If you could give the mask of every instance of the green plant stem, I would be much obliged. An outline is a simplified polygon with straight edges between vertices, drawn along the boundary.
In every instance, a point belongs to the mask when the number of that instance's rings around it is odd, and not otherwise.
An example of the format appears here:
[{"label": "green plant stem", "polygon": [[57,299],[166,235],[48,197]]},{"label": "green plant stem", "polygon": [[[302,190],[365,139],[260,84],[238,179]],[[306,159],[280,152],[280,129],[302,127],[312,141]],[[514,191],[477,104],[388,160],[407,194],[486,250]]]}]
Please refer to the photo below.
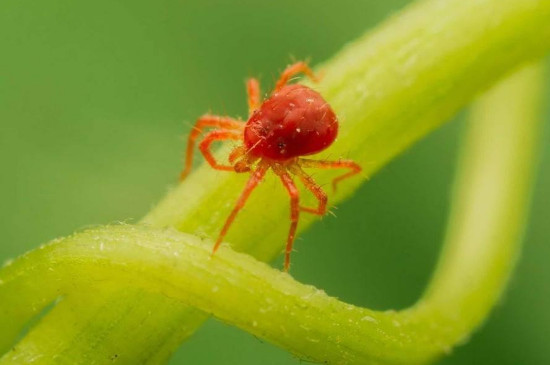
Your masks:
[{"label": "green plant stem", "polygon": [[[522,62],[538,57],[550,48],[550,0],[506,1],[489,0],[474,2],[447,0],[419,2],[381,26],[377,31],[350,45],[341,53],[320,68],[325,77],[318,87],[340,116],[342,124],[339,140],[330,151],[331,156],[349,156],[362,163],[368,177],[398,153],[446,120],[481,91]],[[206,316],[195,309],[181,305],[171,306],[171,299],[150,293],[149,286],[143,293],[143,299],[135,302],[135,293],[110,291],[101,286],[112,280],[125,287],[137,278],[121,275],[117,270],[113,278],[70,285],[60,290],[51,282],[43,290],[53,290],[55,295],[78,296],[97,288],[102,288],[95,301],[73,300],[86,306],[90,313],[100,313],[111,321],[119,321],[120,327],[97,330],[112,341],[99,341],[91,354],[96,359],[106,359],[114,343],[134,356],[128,363],[151,361],[156,362],[166,358],[178,340],[191,333]],[[178,229],[211,237],[216,235],[243,184],[245,177],[219,173],[202,166],[184,183],[175,189],[143,221],[154,227],[173,226]],[[255,194],[227,238],[237,250],[247,251],[264,261],[279,254],[288,226],[277,222],[286,222],[288,205],[274,178],[269,180]],[[70,306],[55,308],[54,313],[73,323],[66,331],[49,337],[44,336],[56,323],[47,318],[17,346],[18,355],[30,357],[42,354],[43,363],[61,358],[77,361],[79,352],[65,356],[61,348],[77,348],[86,332],[94,333],[90,326],[102,326],[85,316],[81,320],[69,315]],[[27,319],[39,311],[54,297],[39,296],[33,301],[23,297],[30,305],[24,309],[5,296],[7,286],[1,285],[0,290],[3,300],[1,315],[8,325],[0,330],[0,349],[7,349]],[[392,359],[390,355],[386,361],[401,361],[399,356],[407,356],[412,361],[432,356],[456,342],[457,332],[452,332],[433,348],[421,347],[409,354],[397,351]],[[362,339],[366,353],[355,354],[355,345],[351,344],[350,359],[381,359],[385,357],[384,342]],[[445,296],[438,296],[438,290],[447,284],[447,280],[437,279],[430,292],[429,301],[406,313],[435,316],[430,303],[444,302]],[[451,269],[461,261],[448,260],[439,273],[458,289],[462,279]],[[360,183],[359,179],[344,185],[331,202],[338,202],[350,194]],[[272,339],[267,332],[261,335],[307,357],[325,356],[306,353],[310,347],[299,349],[281,340]],[[141,318],[152,318],[135,327],[133,345],[122,335]],[[134,303],[135,314],[120,311],[113,303]],[[148,343],[157,343],[157,353],[136,354]],[[82,271],[78,275],[94,277],[101,274],[101,266]],[[158,316],[159,322],[179,324],[159,330],[154,319]],[[166,315],[154,313],[147,316],[147,310],[171,308]],[[179,300],[209,311],[209,307],[175,296]],[[168,346],[162,341],[148,341],[147,333],[156,338],[170,338]],[[305,228],[314,218],[303,215],[301,229]],[[316,174],[321,181],[328,181],[328,173]],[[328,338],[345,336],[345,332],[337,331]],[[22,293],[33,283],[26,283],[19,288]],[[9,352],[3,360],[8,361],[15,352]],[[179,257],[187,263],[194,257]],[[424,324],[438,318],[423,318]],[[447,319],[442,312],[438,324]],[[78,283],[80,278],[68,277]],[[495,281],[502,278],[495,273]],[[482,317],[485,312],[481,311],[476,314]],[[105,243],[113,242],[104,237]],[[214,270],[213,277],[220,274]],[[78,260],[87,261],[77,255]]]},{"label": "green plant stem", "polygon": [[[38,331],[33,331],[12,351],[2,359],[2,363],[29,362],[56,349],[56,332],[84,322],[91,326],[82,332],[90,337],[75,340],[75,357],[98,361],[93,345],[113,344],[112,328],[121,324],[112,321],[111,312],[98,311],[93,302],[107,303],[121,313],[115,318],[136,317],[131,312],[149,308],[149,315],[137,314],[158,324],[170,318],[170,307],[152,307],[155,296],[163,296],[176,307],[178,301],[194,306],[286,348],[302,358],[337,364],[387,363],[400,364],[422,363],[446,351],[472,331],[486,315],[504,287],[515,258],[526,209],[538,134],[537,98],[540,93],[541,74],[539,69],[531,68],[521,72],[491,92],[475,107],[462,161],[462,170],[454,201],[453,218],[439,271],[425,297],[413,308],[399,312],[376,312],[341,302],[317,289],[294,281],[290,276],[253,259],[224,247],[216,257],[210,257],[210,245],[195,237],[172,230],[161,230],[136,226],[108,227],[86,231],[31,252],[2,269],[0,299],[3,304],[1,322],[28,316],[29,308],[54,300],[58,295],[67,293],[67,297],[48,315]],[[136,351],[125,352],[116,346],[106,358],[136,355]],[[130,288],[123,293],[117,292],[121,282]],[[132,305],[144,299],[153,301],[144,306]],[[66,349],[74,352],[74,345]]]},{"label": "green plant stem", "polygon": [[[317,87],[337,112],[342,124],[339,139],[326,158],[351,157],[363,166],[365,179],[414,142],[447,120],[478,93],[486,88],[516,65],[545,53],[550,45],[550,1],[511,1],[489,0],[479,2],[451,1],[423,1],[414,4],[360,39],[350,44],[338,55],[318,68],[324,78]],[[189,179],[171,192],[143,221],[154,226],[172,226],[182,231],[215,237],[244,182],[245,178],[213,171],[204,163]],[[282,251],[287,227],[284,223],[288,215],[286,198],[277,181],[272,179],[256,192],[228,235],[227,239],[235,250],[246,252],[263,261],[270,261]],[[331,204],[340,202],[359,186],[361,179],[344,183],[338,194],[330,195]],[[299,231],[306,228],[317,218],[302,214]],[[320,182],[329,182],[329,173],[315,171]],[[198,314],[194,311],[188,318],[195,324]],[[265,214],[265,206],[269,207],[269,214]]]},{"label": "green plant stem", "polygon": [[[535,166],[541,133],[540,118],[544,80],[543,68],[539,65],[526,68],[513,76],[481,98],[474,106],[471,113],[471,119],[460,165],[461,172],[457,179],[445,247],[437,269],[420,306],[449,308],[448,312],[455,314],[454,322],[467,329],[473,328],[486,316],[504,288],[519,252]],[[473,297],[478,304],[474,306],[468,303]]]},{"label": "green plant stem", "polygon": [[[46,318],[46,322],[71,326],[82,322],[79,317],[83,315],[94,329],[82,332],[92,336],[75,344],[86,344],[85,348],[76,348],[75,354],[96,360],[94,344],[105,339],[97,333],[104,333],[112,344],[112,318],[89,303],[104,300],[123,314],[151,306],[133,306],[134,301],[164,296],[176,306],[179,300],[282,346],[304,359],[335,364],[362,364],[369,363],[410,364],[423,363],[450,350],[456,343],[464,339],[484,319],[504,288],[517,254],[531,183],[539,132],[538,109],[542,78],[540,68],[527,68],[497,87],[476,104],[465,144],[446,247],[436,276],[423,299],[413,308],[399,312],[378,312],[343,303],[315,288],[298,283],[289,276],[247,256],[223,247],[215,258],[210,256],[210,245],[195,237],[174,231],[128,226],[109,227],[87,231],[28,254],[2,271],[3,286],[0,298],[12,311],[18,308],[15,302],[25,298],[42,303],[53,300],[61,293],[71,293],[76,288],[99,288],[110,293],[99,297],[89,291],[68,297]],[[25,346],[45,345],[60,327],[46,324],[44,330],[31,332],[16,351],[12,351],[2,362],[25,362],[37,351],[26,351]],[[146,317],[158,323],[170,316],[155,307],[155,313]],[[122,295],[116,292],[120,280],[131,287]],[[129,356],[118,348],[113,348],[111,356]],[[90,312],[75,312],[74,308],[94,309]],[[86,306],[78,302],[86,298]],[[10,319],[14,313],[5,313]]]}]

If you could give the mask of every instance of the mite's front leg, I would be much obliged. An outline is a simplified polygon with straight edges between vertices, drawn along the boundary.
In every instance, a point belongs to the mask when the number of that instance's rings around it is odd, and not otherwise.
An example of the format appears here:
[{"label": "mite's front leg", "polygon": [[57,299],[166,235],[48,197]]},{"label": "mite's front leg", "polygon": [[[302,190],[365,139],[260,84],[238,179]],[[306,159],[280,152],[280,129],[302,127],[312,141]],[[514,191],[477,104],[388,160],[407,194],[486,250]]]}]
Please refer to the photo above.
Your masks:
[{"label": "mite's front leg", "polygon": [[184,168],[180,174],[180,181],[184,179],[190,173],[192,166],[194,147],[197,139],[205,128],[210,127],[214,127],[232,131],[242,130],[245,124],[242,122],[231,118],[212,115],[205,115],[199,118],[189,134]]}]

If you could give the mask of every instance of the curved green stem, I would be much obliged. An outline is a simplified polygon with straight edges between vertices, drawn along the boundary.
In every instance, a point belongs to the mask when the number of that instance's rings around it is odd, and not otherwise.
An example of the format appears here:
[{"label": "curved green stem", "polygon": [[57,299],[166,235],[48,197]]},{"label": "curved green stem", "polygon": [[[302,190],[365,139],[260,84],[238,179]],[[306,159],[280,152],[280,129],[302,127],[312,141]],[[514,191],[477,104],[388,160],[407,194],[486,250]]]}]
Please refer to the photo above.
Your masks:
[{"label": "curved green stem", "polygon": [[[21,344],[4,358],[3,362],[28,362],[28,354],[35,354],[37,343],[43,357],[50,348],[47,341],[52,335],[47,329],[60,329],[52,324],[75,325],[85,316],[92,327],[83,332],[91,337],[76,344],[86,344],[86,348],[72,347],[66,349],[85,358],[94,353],[94,342],[106,340],[97,334],[113,335],[111,313],[98,311],[94,303],[98,301],[126,314],[135,310],[134,301],[151,300],[163,296],[176,307],[178,301],[194,306],[281,346],[301,357],[316,361],[339,364],[389,363],[394,364],[422,363],[447,351],[471,332],[487,314],[504,287],[515,259],[526,209],[538,134],[537,105],[541,76],[539,69],[529,68],[519,73],[489,93],[475,107],[461,162],[462,170],[456,192],[446,248],[438,270],[428,292],[414,308],[399,312],[377,312],[343,303],[315,288],[298,283],[288,275],[224,247],[215,258],[210,256],[210,245],[194,237],[171,230],[157,230],[143,227],[119,226],[87,231],[29,254],[3,269],[0,298],[10,312],[3,312],[4,319],[18,317],[19,308],[15,301],[30,300],[29,304],[39,304],[53,300],[60,294],[68,295],[53,311],[42,325],[46,330],[32,331]],[[171,308],[153,307],[156,311],[148,316],[160,324]],[[112,350],[112,356],[129,356],[118,348]],[[121,283],[131,287],[123,293],[115,292]],[[89,292],[90,288],[99,289],[100,295]],[[75,313],[74,308],[85,309]]]},{"label": "curved green stem", "polygon": [[[454,213],[457,221],[449,233],[450,245],[426,299],[409,311],[392,314],[370,312],[315,294],[311,303],[299,293],[318,293],[244,256],[226,250],[210,262],[205,248],[190,236],[144,228],[115,228],[88,232],[19,259],[0,273],[0,324],[0,351],[8,348],[26,321],[59,295],[65,295],[68,304],[59,305],[2,360],[9,363],[16,356],[48,363],[57,360],[88,363],[112,357],[114,346],[120,363],[161,362],[181,339],[194,331],[207,314],[181,303],[190,304],[280,344],[303,357],[320,360],[414,363],[436,356],[464,336],[485,316],[505,281],[513,251],[511,244],[520,227],[511,223],[520,221],[530,169],[519,170],[514,158],[501,163],[516,172],[517,191],[495,189],[500,194],[514,194],[507,202],[517,213],[506,215],[508,226],[499,218],[494,227],[506,228],[509,250],[495,250],[496,244],[477,246],[488,249],[478,255],[462,240],[471,237],[458,235],[467,223],[465,213]],[[321,68],[325,78],[318,87],[338,113],[342,122],[340,139],[329,152],[334,156],[346,155],[358,160],[369,176],[399,152],[443,122],[485,88],[519,64],[539,56],[550,49],[550,0],[490,0],[467,2],[459,0],[421,1],[344,50]],[[243,177],[215,172],[203,166],[172,192],[143,221],[154,227],[170,226],[211,237],[215,236],[243,184]],[[227,237],[234,247],[267,261],[279,253],[286,233],[288,209],[283,193],[272,178],[251,199],[248,208]],[[271,326],[265,327],[242,311],[270,298],[282,299],[271,303]],[[478,274],[474,294],[465,295],[464,268]],[[344,185],[331,202],[340,201],[358,187],[360,180]],[[309,306],[289,317],[286,299]],[[531,153],[529,139],[524,144],[509,146],[520,155]],[[497,259],[485,281],[483,260],[490,260],[495,253]],[[243,297],[229,296],[217,302],[222,285]],[[181,245],[182,251],[163,251],[166,241]],[[534,118],[519,131],[530,135],[535,129]],[[251,282],[263,286],[257,291],[239,284]],[[524,113],[531,107],[526,97],[521,104]],[[301,230],[313,221],[313,217],[301,222]],[[325,348],[314,341],[321,340],[334,345]],[[361,325],[354,332],[345,321]],[[483,199],[485,209],[496,201]],[[477,237],[475,243],[494,236],[490,235]],[[63,322],[65,331],[52,331]],[[450,302],[453,292],[462,300]],[[323,173],[316,176],[328,180],[329,176]],[[132,303],[131,310],[120,310]],[[86,294],[97,289],[96,296]],[[136,290],[119,290],[127,286]],[[319,315],[308,319],[308,313]],[[532,82],[525,82],[528,91]]]},{"label": "curved green stem", "polygon": [[[179,301],[191,305],[282,346],[301,357],[316,361],[340,364],[384,363],[401,364],[422,363],[450,349],[456,343],[470,334],[494,304],[504,286],[515,259],[528,196],[538,132],[535,113],[541,77],[538,69],[527,69],[494,90],[474,109],[472,125],[466,144],[462,173],[456,194],[448,244],[438,272],[426,296],[413,308],[399,312],[376,312],[341,302],[317,289],[294,281],[290,276],[253,259],[224,247],[214,258],[210,254],[210,244],[173,230],[160,230],[136,226],[119,226],[85,231],[27,254],[2,270],[0,300],[3,304],[0,320],[4,323],[13,318],[26,319],[30,308],[52,301],[61,294],[67,296],[49,315],[39,329],[33,331],[14,349],[2,359],[3,363],[29,362],[37,352],[49,359],[50,340],[59,328],[84,322],[89,324],[86,341],[76,341],[76,345],[87,345],[82,349],[77,347],[75,355],[96,358],[93,343],[103,343],[105,334],[111,344],[114,324],[109,312],[98,311],[95,302],[107,303],[121,313],[117,318],[132,317],[131,311],[149,308],[149,319],[162,324],[162,318],[170,318],[170,307],[151,307],[156,296],[162,296],[176,308]],[[113,348],[111,356],[130,357],[120,348]],[[142,307],[132,303],[152,299]],[[117,292],[121,284],[129,288],[123,293]]]},{"label": "curved green stem", "polygon": [[[544,76],[540,65],[522,70],[482,97],[474,106],[460,166],[461,172],[457,179],[446,242],[442,257],[422,303],[432,306],[448,306],[456,315],[456,320],[465,328],[473,328],[485,317],[499,296],[514,265],[520,246],[537,155],[537,149],[541,134],[539,110],[542,102]],[[474,297],[479,303],[475,308],[467,303]]]}]

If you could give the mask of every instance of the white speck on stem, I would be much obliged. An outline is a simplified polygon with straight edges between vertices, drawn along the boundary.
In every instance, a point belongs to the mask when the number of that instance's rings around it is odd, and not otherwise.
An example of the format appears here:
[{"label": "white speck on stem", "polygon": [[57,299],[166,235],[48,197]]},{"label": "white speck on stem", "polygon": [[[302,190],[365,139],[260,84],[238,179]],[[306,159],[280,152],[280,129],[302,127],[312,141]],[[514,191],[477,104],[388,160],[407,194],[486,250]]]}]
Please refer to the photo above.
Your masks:
[{"label": "white speck on stem", "polygon": [[3,265],[5,267],[6,267],[12,264],[13,263],[13,259],[9,259],[5,261]]},{"label": "white speck on stem", "polygon": [[372,317],[367,315],[362,318],[361,317],[361,321],[366,321],[374,323],[378,323],[378,321],[374,318]]}]

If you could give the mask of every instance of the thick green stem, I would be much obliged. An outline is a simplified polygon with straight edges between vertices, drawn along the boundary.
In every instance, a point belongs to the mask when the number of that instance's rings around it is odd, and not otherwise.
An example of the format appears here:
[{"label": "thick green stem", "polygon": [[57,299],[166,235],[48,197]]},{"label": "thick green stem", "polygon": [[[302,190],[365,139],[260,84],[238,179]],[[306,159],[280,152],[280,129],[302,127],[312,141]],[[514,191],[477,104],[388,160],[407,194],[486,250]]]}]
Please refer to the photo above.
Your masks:
[{"label": "thick green stem", "polygon": [[[343,304],[320,294],[308,302],[302,293],[318,293],[245,257],[223,250],[216,259],[208,262],[207,250],[192,237],[140,228],[113,228],[105,231],[83,233],[60,245],[61,251],[47,249],[31,254],[0,273],[1,319],[0,350],[7,349],[26,320],[59,295],[66,295],[67,304],[58,307],[2,360],[9,362],[15,355],[30,359],[39,355],[43,363],[51,363],[52,359],[77,362],[92,337],[96,339],[89,357],[99,361],[112,355],[112,346],[123,350],[119,361],[130,363],[162,361],[180,339],[192,332],[207,315],[180,302],[190,304],[269,339],[302,356],[319,360],[360,362],[375,361],[414,363],[431,357],[450,347],[484,317],[502,287],[512,256],[490,248],[479,257],[474,252],[450,248],[426,299],[413,309],[397,314],[381,314]],[[362,164],[368,176],[413,142],[443,122],[480,92],[517,65],[541,55],[550,48],[550,0],[487,0],[474,2],[445,0],[419,2],[385,24],[375,32],[352,44],[321,68],[325,78],[318,87],[340,116],[342,123],[340,138],[330,151],[330,156],[350,156]],[[165,200],[144,219],[147,224],[158,227],[169,226],[211,237],[216,235],[243,184],[243,177],[215,172],[203,166],[169,194]],[[279,254],[287,228],[288,204],[275,179],[269,179],[251,199],[248,210],[239,218],[228,237],[236,249],[247,251],[264,261]],[[520,215],[525,192],[528,170],[517,171],[517,190],[508,202]],[[268,298],[281,298],[270,305],[271,327],[263,327],[260,308],[246,316],[230,305],[246,310]],[[466,299],[463,290],[470,277],[461,276],[466,267],[478,274],[475,295]],[[464,266],[490,259],[492,253],[499,254],[486,284],[481,273],[484,265]],[[459,235],[464,223],[454,223],[449,238],[454,247],[463,247],[463,237]],[[345,184],[331,202],[339,202],[359,185],[359,179]],[[181,251],[170,251],[168,256],[154,254],[167,241],[181,244]],[[289,317],[286,299],[295,301],[298,306],[311,305]],[[511,241],[517,232],[507,225],[522,217],[511,215],[505,227]],[[216,302],[223,285],[234,294]],[[64,318],[66,331],[53,334],[52,329]],[[357,324],[360,318],[365,322],[354,330],[344,322]],[[93,300],[86,300],[91,290],[99,290]],[[349,308],[350,316],[331,310]],[[302,229],[312,222],[312,217],[301,221]],[[244,286],[247,282],[259,284],[264,289]],[[510,148],[526,148],[520,154],[531,151],[527,144]],[[451,303],[449,292],[462,296]],[[321,181],[330,178],[325,173],[316,175]],[[120,311],[130,303],[134,304],[131,311]],[[467,214],[454,213],[458,222]],[[129,328],[133,328],[131,341],[126,338]],[[110,246],[115,242],[120,246],[120,252]],[[333,347],[316,344],[319,339]],[[156,350],[142,351],[147,344]],[[49,259],[42,267],[38,259]],[[82,316],[71,316],[71,312],[82,312]],[[511,178],[507,174],[495,183]],[[282,280],[283,288],[272,281]],[[476,303],[478,293],[484,302]],[[119,290],[128,286],[137,290]],[[510,193],[509,188],[498,192]],[[110,255],[101,251],[104,246]]]},{"label": "thick green stem", "polygon": [[[40,350],[41,356],[59,354],[50,342],[60,326],[89,325],[83,333],[89,335],[64,350],[81,359],[97,360],[94,345],[107,339],[108,344],[123,342],[114,338],[112,311],[97,311],[105,302],[121,313],[122,325],[136,324],[133,318],[138,317],[168,326],[172,307],[152,307],[157,296],[162,296],[176,308],[178,301],[191,305],[277,344],[303,358],[321,362],[340,364],[411,364],[422,363],[450,350],[456,343],[463,340],[484,319],[504,288],[517,254],[527,205],[539,132],[536,114],[542,76],[538,68],[527,68],[493,90],[475,106],[465,144],[446,247],[438,270],[426,295],[415,307],[399,312],[376,312],[341,302],[312,287],[295,282],[290,276],[246,256],[224,247],[215,258],[210,256],[210,245],[192,236],[173,231],[128,226],[110,227],[87,231],[28,254],[3,270],[0,300],[9,309],[1,319],[22,317],[16,302],[26,301],[29,306],[54,300],[60,293],[68,295],[49,315],[38,331],[32,331],[22,343],[4,358],[2,362],[26,362]],[[139,352],[113,348],[103,359],[118,357],[128,362],[151,357],[146,348]],[[115,293],[120,283],[132,287],[123,293]],[[153,300],[144,306],[132,305],[140,300]],[[131,313],[149,307],[149,314]],[[102,294],[90,293],[90,287]],[[164,337],[152,336],[157,342]]]},{"label": "thick green stem", "polygon": [[[516,65],[547,51],[550,44],[550,1],[487,0],[478,2],[447,0],[418,2],[362,38],[347,46],[345,50],[319,68],[324,78],[318,88],[336,110],[342,123],[339,140],[330,150],[329,158],[342,156],[351,157],[362,164],[365,178],[373,174],[397,154],[448,119],[475,96]],[[244,182],[243,178],[215,172],[204,165],[186,182],[171,192],[143,221],[155,226],[173,226],[185,232],[194,232],[211,237],[215,237]],[[288,214],[284,195],[275,180],[270,180],[254,197],[227,237],[236,250],[247,252],[264,261],[270,261],[281,252],[287,227],[284,223]],[[344,183],[338,195],[330,197],[332,203],[336,203],[348,196],[361,183],[358,179]],[[305,229],[316,218],[303,215],[299,230]],[[316,172],[316,177],[323,181],[329,181],[328,173]],[[198,314],[189,315],[189,321],[195,322]],[[267,215],[264,209],[267,205],[270,209]]]},{"label": "thick green stem", "polygon": [[[399,364],[422,363],[446,351],[469,334],[483,320],[503,289],[515,259],[527,204],[539,129],[535,113],[542,75],[538,69],[526,69],[491,92],[474,109],[472,126],[466,142],[447,245],[439,270],[426,296],[413,308],[399,312],[377,312],[340,302],[317,289],[296,282],[290,276],[242,254],[223,247],[217,256],[210,257],[210,245],[194,237],[176,231],[127,226],[110,227],[84,232],[29,253],[2,270],[0,300],[3,304],[2,324],[11,319],[28,317],[31,308],[53,300],[61,294],[68,295],[46,318],[42,324],[2,359],[3,363],[19,363],[60,354],[56,337],[60,329],[86,323],[85,338],[77,338],[72,345],[62,349],[86,361],[98,361],[94,345],[108,343],[133,343],[112,337],[117,321],[113,322],[112,311],[98,311],[94,303],[108,304],[119,313],[123,325],[136,324],[124,322],[124,318],[141,317],[170,327],[171,307],[155,308],[157,295],[177,308],[178,301],[194,306],[284,347],[301,357],[316,361],[340,364],[386,363]],[[142,353],[114,347],[104,358],[120,357],[128,362],[144,357]],[[135,301],[151,300],[144,306],[134,306]],[[123,293],[116,292],[121,284],[129,288]],[[149,313],[131,313],[149,307]]]}]

